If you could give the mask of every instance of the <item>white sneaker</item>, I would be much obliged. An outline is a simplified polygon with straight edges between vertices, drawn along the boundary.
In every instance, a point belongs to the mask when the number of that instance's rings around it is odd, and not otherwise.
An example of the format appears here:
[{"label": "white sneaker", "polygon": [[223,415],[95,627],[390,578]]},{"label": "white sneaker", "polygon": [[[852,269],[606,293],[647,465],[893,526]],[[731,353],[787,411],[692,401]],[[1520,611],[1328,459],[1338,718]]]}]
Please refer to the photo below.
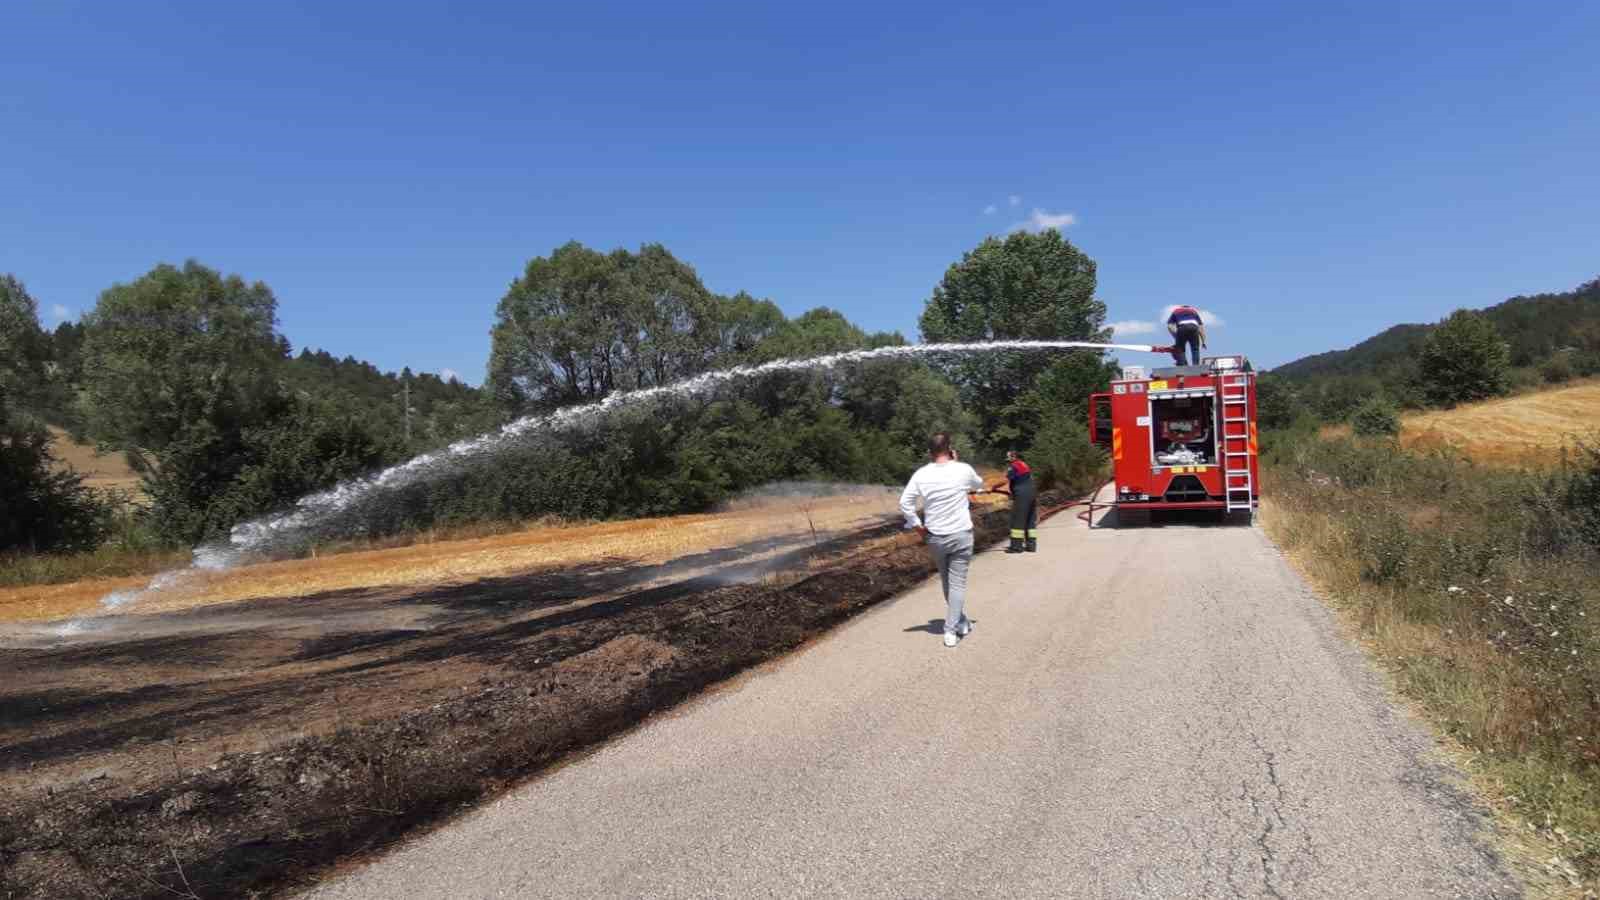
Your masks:
[{"label": "white sneaker", "polygon": [[960,640],[960,636],[953,632],[946,632],[944,635],[944,645],[949,648],[953,648],[957,646]]},{"label": "white sneaker", "polygon": [[963,619],[957,630],[957,634],[963,638],[969,635],[973,629],[973,622],[969,619]]}]

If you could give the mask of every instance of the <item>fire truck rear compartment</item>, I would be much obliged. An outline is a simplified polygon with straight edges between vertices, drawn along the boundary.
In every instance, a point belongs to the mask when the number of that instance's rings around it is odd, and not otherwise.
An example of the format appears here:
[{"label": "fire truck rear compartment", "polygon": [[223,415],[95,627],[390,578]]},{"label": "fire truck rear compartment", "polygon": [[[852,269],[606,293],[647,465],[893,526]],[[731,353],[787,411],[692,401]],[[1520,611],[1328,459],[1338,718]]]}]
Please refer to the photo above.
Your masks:
[{"label": "fire truck rear compartment", "polygon": [[[1150,431],[1152,442],[1152,457],[1158,465],[1165,467],[1218,464],[1218,452],[1216,438],[1214,396],[1192,396],[1176,397],[1152,397],[1150,401],[1151,416]],[[1200,488],[1201,495],[1198,499],[1204,499],[1204,489]]]}]

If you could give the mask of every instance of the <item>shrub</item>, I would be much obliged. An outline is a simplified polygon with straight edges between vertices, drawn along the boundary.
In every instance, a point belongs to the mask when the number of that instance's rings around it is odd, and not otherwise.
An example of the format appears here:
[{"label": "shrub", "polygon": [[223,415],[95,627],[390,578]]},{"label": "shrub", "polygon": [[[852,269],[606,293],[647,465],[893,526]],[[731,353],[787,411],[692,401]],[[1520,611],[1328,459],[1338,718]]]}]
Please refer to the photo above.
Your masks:
[{"label": "shrub", "polygon": [[45,430],[21,424],[6,424],[0,411],[0,509],[0,551],[25,550],[36,552],[61,552],[93,549],[100,541],[108,525],[109,513],[106,504],[84,485],[82,477],[74,473],[52,471],[48,454],[51,438]]},{"label": "shrub", "polygon": [[1025,457],[1040,477],[1041,486],[1046,488],[1056,486],[1075,491],[1088,489],[1104,468],[1104,456],[1101,450],[1090,442],[1085,422],[1077,417],[1056,413],[1044,419]]},{"label": "shrub", "polygon": [[1358,435],[1366,437],[1394,437],[1400,433],[1400,423],[1396,406],[1384,395],[1375,395],[1360,405],[1354,413],[1351,420],[1353,431]]},{"label": "shrub", "polygon": [[1558,352],[1544,363],[1540,369],[1540,373],[1545,382],[1555,384],[1563,383],[1570,380],[1575,374],[1570,354]]}]

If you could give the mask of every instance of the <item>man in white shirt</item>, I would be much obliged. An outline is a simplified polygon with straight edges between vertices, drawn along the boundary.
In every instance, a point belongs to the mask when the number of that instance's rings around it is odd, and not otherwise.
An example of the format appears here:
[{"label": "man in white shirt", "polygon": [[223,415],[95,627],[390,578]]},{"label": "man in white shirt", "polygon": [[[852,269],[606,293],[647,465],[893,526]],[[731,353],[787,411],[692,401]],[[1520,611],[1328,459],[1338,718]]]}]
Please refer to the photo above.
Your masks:
[{"label": "man in white shirt", "polygon": [[[953,648],[973,629],[963,610],[967,578],[973,554],[974,539],[969,494],[983,490],[983,482],[972,467],[959,461],[947,433],[938,432],[930,440],[929,451],[932,462],[918,469],[907,484],[900,501],[907,529],[914,529],[923,537],[940,572],[947,610],[944,628],[944,645]],[[923,508],[922,519],[918,520],[917,503],[920,498]]]}]

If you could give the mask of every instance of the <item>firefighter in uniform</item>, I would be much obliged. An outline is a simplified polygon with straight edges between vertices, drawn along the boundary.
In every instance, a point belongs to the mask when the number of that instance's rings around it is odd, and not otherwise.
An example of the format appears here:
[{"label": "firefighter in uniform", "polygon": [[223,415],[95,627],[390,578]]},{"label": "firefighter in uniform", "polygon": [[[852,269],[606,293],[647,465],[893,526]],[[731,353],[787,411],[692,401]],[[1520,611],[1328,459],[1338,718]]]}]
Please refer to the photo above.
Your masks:
[{"label": "firefighter in uniform", "polygon": [[1014,450],[1006,453],[1008,490],[1012,497],[1012,506],[1010,520],[1010,542],[1006,553],[1037,552],[1037,497],[1030,467]]},{"label": "firefighter in uniform", "polygon": [[1175,341],[1171,349],[1176,365],[1181,366],[1185,365],[1185,348],[1189,350],[1190,364],[1197,366],[1201,364],[1201,350],[1206,347],[1206,334],[1203,320],[1198,309],[1188,305],[1180,305],[1173,308],[1167,321],[1167,327]]}]

